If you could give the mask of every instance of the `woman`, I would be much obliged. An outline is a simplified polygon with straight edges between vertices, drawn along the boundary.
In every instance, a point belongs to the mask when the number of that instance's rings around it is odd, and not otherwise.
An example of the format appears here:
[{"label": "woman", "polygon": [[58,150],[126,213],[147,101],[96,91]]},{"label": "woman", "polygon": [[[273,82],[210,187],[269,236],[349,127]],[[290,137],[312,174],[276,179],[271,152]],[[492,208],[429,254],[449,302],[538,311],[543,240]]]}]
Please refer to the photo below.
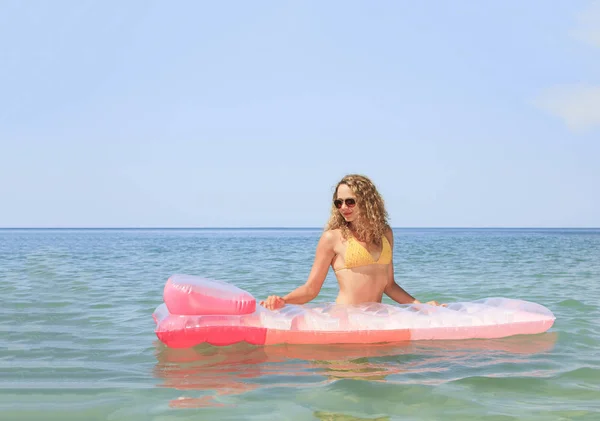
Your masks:
[{"label": "woman", "polygon": [[[395,283],[393,264],[393,233],[387,221],[388,216],[381,196],[370,179],[361,175],[352,174],[346,176],[338,183],[334,192],[330,220],[318,243],[313,266],[306,283],[283,297],[272,295],[260,304],[269,309],[274,310],[282,307],[286,304],[304,304],[316,298],[320,291],[330,266],[333,268],[340,288],[336,303],[353,305],[368,302],[381,302],[384,293],[400,304],[421,303]],[[426,304],[439,305],[436,301],[431,301]]]}]

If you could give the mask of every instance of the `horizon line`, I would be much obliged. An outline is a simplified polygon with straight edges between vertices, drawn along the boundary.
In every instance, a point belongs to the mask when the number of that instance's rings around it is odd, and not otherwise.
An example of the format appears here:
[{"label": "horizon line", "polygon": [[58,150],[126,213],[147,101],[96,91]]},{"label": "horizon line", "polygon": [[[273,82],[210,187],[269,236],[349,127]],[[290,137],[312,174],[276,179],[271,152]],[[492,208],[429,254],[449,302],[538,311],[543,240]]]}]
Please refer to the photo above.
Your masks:
[{"label": "horizon line", "polygon": [[[140,227],[130,226],[62,226],[31,226],[29,227],[26,226],[22,227],[0,227],[0,230],[33,230],[37,229],[42,230],[119,230],[213,230],[292,230],[296,229],[313,230],[320,230],[324,227],[312,226],[216,226],[212,227],[208,226],[201,226],[197,227],[191,226],[163,226],[165,227],[157,226]],[[391,229],[600,229],[600,226],[392,226]]]}]

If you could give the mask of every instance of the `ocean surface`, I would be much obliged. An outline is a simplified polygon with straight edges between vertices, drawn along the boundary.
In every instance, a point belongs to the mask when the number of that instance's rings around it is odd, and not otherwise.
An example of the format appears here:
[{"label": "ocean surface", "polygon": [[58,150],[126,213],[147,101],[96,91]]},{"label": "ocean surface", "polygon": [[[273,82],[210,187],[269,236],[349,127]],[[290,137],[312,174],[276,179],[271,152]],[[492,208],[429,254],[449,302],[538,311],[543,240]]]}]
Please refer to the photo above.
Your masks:
[{"label": "ocean surface", "polygon": [[[162,290],[170,274],[183,273],[225,280],[251,292],[258,299],[287,292],[304,282],[310,270],[320,229],[88,229],[0,229],[0,420],[346,420],[600,420],[600,229],[395,229],[395,276],[400,285],[421,300],[449,302],[500,296],[534,301],[549,308],[558,319],[548,333],[491,340],[440,341],[370,346],[289,346],[257,347],[241,344],[228,347],[200,346],[184,350],[168,349],[155,338],[152,312],[162,301]],[[333,301],[338,290],[331,270],[317,301]]]}]

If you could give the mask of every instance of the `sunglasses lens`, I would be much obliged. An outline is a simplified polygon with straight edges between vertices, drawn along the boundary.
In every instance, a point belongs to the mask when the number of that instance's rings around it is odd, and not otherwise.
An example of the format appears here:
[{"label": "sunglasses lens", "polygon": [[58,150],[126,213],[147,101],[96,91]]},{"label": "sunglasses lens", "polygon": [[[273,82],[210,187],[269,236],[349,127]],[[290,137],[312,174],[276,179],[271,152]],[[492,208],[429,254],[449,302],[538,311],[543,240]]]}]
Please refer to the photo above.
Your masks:
[{"label": "sunglasses lens", "polygon": [[334,200],[334,205],[339,209],[341,208],[343,203],[345,203],[347,207],[351,207],[355,206],[356,202],[354,198],[348,198],[343,201],[340,199],[338,199]]}]

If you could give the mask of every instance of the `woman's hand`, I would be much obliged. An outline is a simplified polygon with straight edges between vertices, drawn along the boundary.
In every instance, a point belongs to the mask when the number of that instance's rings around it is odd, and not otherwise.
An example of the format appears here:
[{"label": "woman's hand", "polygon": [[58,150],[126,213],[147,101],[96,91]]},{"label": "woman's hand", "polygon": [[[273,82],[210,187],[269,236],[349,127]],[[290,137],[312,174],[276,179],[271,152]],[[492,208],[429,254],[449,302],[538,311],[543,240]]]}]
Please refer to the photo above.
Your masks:
[{"label": "woman's hand", "polygon": [[275,310],[284,307],[286,303],[284,298],[275,295],[271,295],[265,300],[260,302],[260,305],[270,310]]},{"label": "woman's hand", "polygon": [[[426,303],[424,304],[435,306],[447,307],[447,304],[441,304],[434,300],[433,300]],[[415,304],[423,304],[418,300],[416,300],[412,303]]]}]

